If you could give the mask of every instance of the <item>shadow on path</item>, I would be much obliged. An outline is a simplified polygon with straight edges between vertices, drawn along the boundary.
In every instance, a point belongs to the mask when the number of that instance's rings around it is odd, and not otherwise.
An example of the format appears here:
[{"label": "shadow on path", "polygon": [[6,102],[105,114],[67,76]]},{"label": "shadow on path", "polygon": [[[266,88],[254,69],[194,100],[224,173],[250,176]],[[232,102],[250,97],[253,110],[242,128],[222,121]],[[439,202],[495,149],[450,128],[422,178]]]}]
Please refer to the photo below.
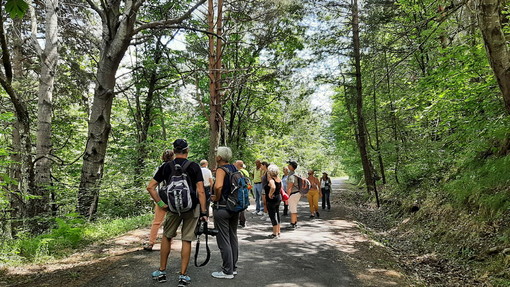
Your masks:
[{"label": "shadow on path", "polygon": [[[340,207],[334,205],[331,212],[321,212],[321,219],[309,219],[308,203],[303,196],[299,206],[299,228],[294,230],[287,229],[290,218],[282,216],[282,233],[280,239],[268,239],[271,232],[271,223],[261,220],[261,216],[251,215],[254,205],[246,212],[247,227],[238,230],[240,250],[238,266],[238,275],[232,280],[211,278],[211,272],[220,270],[221,260],[215,239],[210,237],[211,261],[204,267],[198,268],[193,265],[194,248],[188,272],[192,279],[192,286],[205,286],[209,287],[224,286],[282,286],[286,287],[359,286],[406,286],[400,273],[392,269],[391,258],[379,259],[370,257],[384,248],[374,245],[360,232],[355,222],[345,220]],[[11,270],[7,280],[0,279],[0,286],[65,286],[69,287],[80,286],[96,287],[101,286],[176,286],[180,260],[180,240],[174,240],[168,266],[168,282],[158,283],[152,280],[149,274],[159,266],[159,251],[147,252],[139,249],[140,243],[148,233],[148,229],[141,229],[129,233],[102,246],[97,246],[93,252],[75,255],[73,260],[58,263],[59,267],[43,266],[33,266],[27,269]],[[341,181],[335,179],[333,197],[345,187]],[[202,262],[205,255],[205,240],[201,239],[202,248],[199,261]]]}]

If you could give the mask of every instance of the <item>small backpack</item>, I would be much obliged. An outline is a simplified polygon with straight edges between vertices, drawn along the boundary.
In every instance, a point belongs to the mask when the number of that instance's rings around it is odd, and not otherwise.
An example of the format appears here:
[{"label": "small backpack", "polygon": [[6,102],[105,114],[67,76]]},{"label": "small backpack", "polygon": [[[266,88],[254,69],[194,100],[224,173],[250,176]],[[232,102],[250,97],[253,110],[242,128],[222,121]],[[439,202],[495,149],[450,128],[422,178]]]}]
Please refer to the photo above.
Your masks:
[{"label": "small backpack", "polygon": [[230,193],[226,197],[226,209],[233,212],[238,212],[243,211],[248,208],[250,204],[249,199],[249,193],[248,184],[249,180],[239,171],[232,172],[224,167],[219,167],[225,171],[228,176],[230,180]]},{"label": "small backpack", "polygon": [[170,163],[171,172],[169,178],[166,183],[166,186],[159,190],[159,194],[163,202],[168,205],[169,211],[180,215],[192,209],[196,206],[197,199],[197,194],[193,187],[190,179],[186,173],[186,170],[192,162],[187,160],[182,167],[178,164],[172,161]]},{"label": "small backpack", "polygon": [[297,178],[297,183],[299,191],[302,195],[306,195],[310,189],[311,185],[310,181],[307,179],[300,176],[296,174],[293,175]]}]

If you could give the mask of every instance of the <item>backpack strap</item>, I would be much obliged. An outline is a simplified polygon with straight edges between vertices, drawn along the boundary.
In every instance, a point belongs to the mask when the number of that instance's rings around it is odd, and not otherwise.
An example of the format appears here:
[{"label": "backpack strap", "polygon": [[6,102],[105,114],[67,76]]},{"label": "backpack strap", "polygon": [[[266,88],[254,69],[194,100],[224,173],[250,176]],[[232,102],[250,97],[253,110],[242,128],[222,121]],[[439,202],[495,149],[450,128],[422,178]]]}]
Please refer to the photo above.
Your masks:
[{"label": "backpack strap", "polygon": [[191,165],[192,161],[186,160],[183,166],[182,167],[183,172],[186,171],[187,168]]}]

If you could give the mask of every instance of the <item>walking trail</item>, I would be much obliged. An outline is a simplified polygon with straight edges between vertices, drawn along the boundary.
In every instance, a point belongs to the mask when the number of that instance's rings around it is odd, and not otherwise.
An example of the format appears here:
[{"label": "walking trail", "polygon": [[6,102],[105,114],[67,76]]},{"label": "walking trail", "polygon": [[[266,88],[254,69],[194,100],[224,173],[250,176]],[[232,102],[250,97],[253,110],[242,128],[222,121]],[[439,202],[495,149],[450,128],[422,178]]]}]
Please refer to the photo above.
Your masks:
[{"label": "walking trail", "polygon": [[[254,208],[253,203],[246,213],[248,227],[238,230],[240,251],[238,266],[238,274],[233,280],[211,278],[211,272],[220,270],[221,260],[214,236],[209,238],[209,245],[212,252],[209,264],[204,267],[197,268],[193,264],[195,241],[193,244],[192,257],[188,271],[191,278],[191,286],[241,286],[245,287],[256,286],[308,287],[337,286],[414,286],[411,280],[400,271],[397,260],[382,246],[370,240],[360,230],[357,223],[351,220],[340,200],[342,192],[354,186],[345,183],[343,179],[333,179],[332,211],[320,211],[321,219],[310,219],[308,205],[304,196],[299,205],[299,228],[295,230],[288,229],[289,217],[282,217],[282,230],[280,239],[268,239],[272,231],[270,223],[251,213]],[[115,239],[91,247],[64,260],[44,265],[9,269],[7,280],[0,278],[0,286],[64,286],[68,287],[83,286],[97,287],[102,286],[176,286],[180,260],[180,240],[174,240],[168,266],[168,281],[164,283],[154,282],[149,274],[159,266],[159,245],[155,245],[154,252],[141,251],[141,244],[146,238],[149,228],[136,230]],[[205,239],[202,235],[199,262],[205,259]]]}]

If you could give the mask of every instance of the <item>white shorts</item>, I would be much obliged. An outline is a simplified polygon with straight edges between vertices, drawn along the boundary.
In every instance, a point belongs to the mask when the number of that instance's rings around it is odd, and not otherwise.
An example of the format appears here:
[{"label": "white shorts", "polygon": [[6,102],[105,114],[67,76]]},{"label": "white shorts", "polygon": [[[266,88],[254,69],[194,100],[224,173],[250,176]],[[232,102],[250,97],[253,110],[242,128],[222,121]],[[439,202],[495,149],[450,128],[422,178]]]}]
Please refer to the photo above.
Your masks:
[{"label": "white shorts", "polygon": [[289,208],[290,213],[297,213],[297,207],[301,197],[301,193],[299,192],[290,195],[288,202]]}]

